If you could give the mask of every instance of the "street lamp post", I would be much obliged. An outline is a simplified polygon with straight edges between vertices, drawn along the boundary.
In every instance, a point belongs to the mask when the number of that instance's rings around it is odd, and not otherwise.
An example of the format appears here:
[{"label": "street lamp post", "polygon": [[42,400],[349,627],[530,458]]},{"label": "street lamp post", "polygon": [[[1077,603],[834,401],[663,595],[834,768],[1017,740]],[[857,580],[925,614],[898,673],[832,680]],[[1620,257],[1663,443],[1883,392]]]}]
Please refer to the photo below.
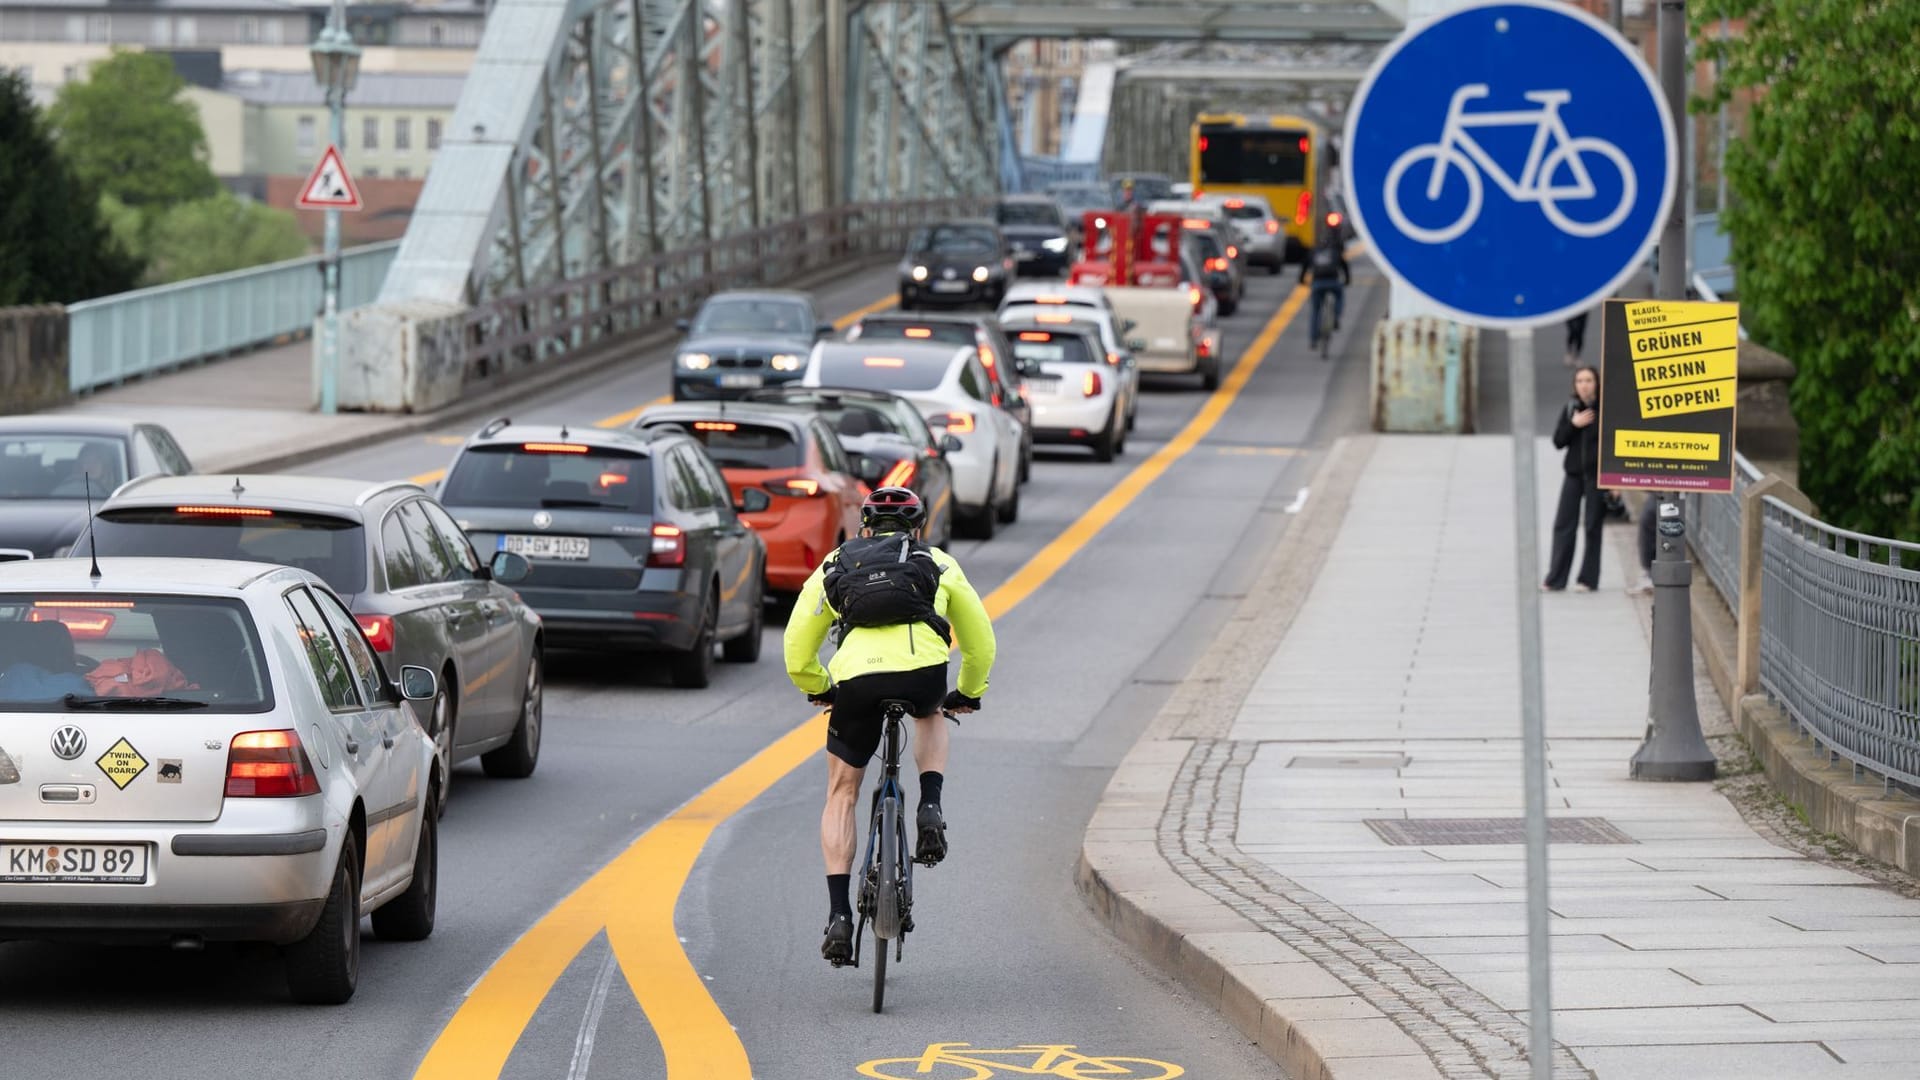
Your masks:
[{"label": "street lamp post", "polygon": [[[361,54],[346,26],[345,0],[333,0],[329,18],[309,49],[316,82],[324,89],[330,116],[330,145],[337,149],[344,144],[344,112],[346,95],[356,83]],[[323,311],[319,346],[321,362],[320,412],[330,415],[336,411],[339,356],[340,210],[333,208],[325,210],[324,244]]]}]

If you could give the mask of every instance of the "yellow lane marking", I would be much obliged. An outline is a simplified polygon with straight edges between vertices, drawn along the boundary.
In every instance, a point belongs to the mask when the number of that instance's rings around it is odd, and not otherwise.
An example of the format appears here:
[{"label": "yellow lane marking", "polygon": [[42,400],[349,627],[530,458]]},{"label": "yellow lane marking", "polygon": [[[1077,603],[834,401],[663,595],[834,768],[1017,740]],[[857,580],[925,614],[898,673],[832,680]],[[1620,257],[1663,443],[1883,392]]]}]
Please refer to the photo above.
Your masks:
[{"label": "yellow lane marking", "polygon": [[[751,1069],[742,1042],[686,955],[673,918],[679,894],[713,830],[803,763],[817,759],[824,741],[825,716],[817,715],[788,732],[652,828],[535,923],[474,986],[418,1067],[414,1080],[471,1080],[498,1076],[529,1023],[561,974],[602,928],[636,998],[663,1048],[669,1080],[751,1080]],[[1023,601],[1217,424],[1303,304],[1308,290],[1296,288],[1223,383],[1175,438],[1142,464],[982,602],[991,616],[998,619]]]},{"label": "yellow lane marking", "polygon": [[604,418],[595,422],[594,426],[603,429],[619,428],[628,425],[644,410],[654,405],[670,402],[672,399],[670,394],[660,396],[634,408]]},{"label": "yellow lane marking", "polygon": [[1291,447],[1266,447],[1228,446],[1218,448],[1219,455],[1234,456],[1295,456],[1302,452],[1300,449]]},{"label": "yellow lane marking", "polygon": [[445,477],[447,471],[444,467],[409,477],[407,482],[424,487]]},{"label": "yellow lane marking", "polygon": [[846,314],[834,320],[832,324],[835,330],[845,330],[855,322],[866,316],[891,307],[897,303],[897,295],[889,295]]}]

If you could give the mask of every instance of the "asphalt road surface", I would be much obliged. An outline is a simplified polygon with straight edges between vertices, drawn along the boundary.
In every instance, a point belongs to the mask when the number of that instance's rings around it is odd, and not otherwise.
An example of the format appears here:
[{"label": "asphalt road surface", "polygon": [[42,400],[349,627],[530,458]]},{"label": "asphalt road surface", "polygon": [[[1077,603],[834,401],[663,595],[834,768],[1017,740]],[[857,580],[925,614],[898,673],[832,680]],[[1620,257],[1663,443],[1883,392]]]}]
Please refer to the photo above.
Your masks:
[{"label": "asphalt road surface", "polygon": [[[680,1080],[852,1079],[864,1061],[921,1055],[933,1042],[988,1048],[1069,1044],[1085,1055],[1169,1062],[1197,1080],[1268,1080],[1280,1070],[1214,1013],[1137,960],[1085,908],[1072,882],[1083,829],[1111,771],[1241,595],[1331,438],[1364,425],[1366,333],[1384,311],[1385,284],[1361,263],[1331,364],[1307,350],[1306,314],[1289,276],[1252,276],[1241,313],[1225,321],[1228,358],[1249,375],[1208,396],[1191,380],[1150,380],[1124,457],[1102,466],[1080,449],[1041,452],[1017,522],[988,542],[957,542],[953,551],[995,611],[1000,653],[986,707],[955,731],[946,794],[952,852],[944,866],[916,875],[916,929],[889,975],[888,1012],[870,1013],[870,969],[831,970],[817,955],[826,906],[816,832],[824,777],[816,720],[782,674],[776,624],[757,665],[720,665],[707,691],[673,690],[662,667],[641,657],[551,654],[542,762],[529,781],[488,781],[472,762],[458,770],[442,836],[439,926],[428,942],[393,945],[368,936],[358,996],[341,1008],[291,1005],[271,949],[224,947],[191,952],[23,943],[0,945],[0,1007],[7,1017],[0,1075],[11,1080],[147,1077],[482,1078],[669,1077]],[[517,421],[611,422],[668,391],[667,350],[659,350],[511,409]],[[370,478],[433,477],[470,427],[363,448],[299,471]],[[828,314],[840,317],[885,298],[891,271],[862,270],[815,290]],[[980,1072],[948,1064],[922,1076],[964,1078]],[[1143,1064],[1131,1076],[1171,1075]]]}]

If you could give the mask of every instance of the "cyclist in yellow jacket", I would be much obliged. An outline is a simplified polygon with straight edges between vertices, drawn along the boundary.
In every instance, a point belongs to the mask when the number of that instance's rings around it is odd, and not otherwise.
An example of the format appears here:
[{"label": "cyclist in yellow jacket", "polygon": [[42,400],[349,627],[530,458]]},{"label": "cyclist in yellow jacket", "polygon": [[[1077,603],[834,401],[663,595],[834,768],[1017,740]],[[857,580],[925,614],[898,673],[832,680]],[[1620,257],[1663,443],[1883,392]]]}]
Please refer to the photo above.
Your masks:
[{"label": "cyclist in yellow jacket", "polygon": [[[941,713],[971,713],[981,706],[996,648],[992,624],[978,595],[952,556],[916,541],[926,513],[918,496],[906,488],[882,487],[869,496],[862,508],[863,536],[831,553],[803,586],[783,638],[788,676],[813,702],[831,706],[827,740],[828,786],[820,833],[831,905],[822,955],[837,966],[851,960],[853,927],[849,880],[856,847],[855,806],[866,766],[878,747],[883,727],[882,700],[912,701],[916,725],[913,754],[920,777],[915,860],[930,867],[941,861],[947,852],[942,797],[949,738]],[[855,550],[878,553],[884,560],[863,564],[863,573],[848,573],[842,557]],[[953,642],[963,655],[956,689],[947,691],[947,663]],[[837,624],[842,635],[830,663],[822,667],[819,651]]]}]

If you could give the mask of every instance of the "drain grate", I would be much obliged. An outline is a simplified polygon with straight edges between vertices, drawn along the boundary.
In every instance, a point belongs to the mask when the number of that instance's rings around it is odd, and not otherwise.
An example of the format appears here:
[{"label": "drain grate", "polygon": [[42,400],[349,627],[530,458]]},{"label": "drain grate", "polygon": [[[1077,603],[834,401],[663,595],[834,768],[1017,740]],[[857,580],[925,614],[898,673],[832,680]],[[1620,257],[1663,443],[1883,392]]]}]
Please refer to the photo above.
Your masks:
[{"label": "drain grate", "polygon": [[1309,755],[1295,756],[1288,764],[1287,768],[1319,769],[1399,769],[1405,766],[1409,759],[1403,754],[1368,754],[1364,755]]},{"label": "drain grate", "polygon": [[[1387,844],[1403,846],[1437,846],[1518,844],[1525,841],[1524,818],[1463,818],[1459,819],[1366,819],[1365,823]],[[1549,839],[1552,844],[1632,844],[1637,842],[1603,818],[1558,817],[1549,819]]]}]

